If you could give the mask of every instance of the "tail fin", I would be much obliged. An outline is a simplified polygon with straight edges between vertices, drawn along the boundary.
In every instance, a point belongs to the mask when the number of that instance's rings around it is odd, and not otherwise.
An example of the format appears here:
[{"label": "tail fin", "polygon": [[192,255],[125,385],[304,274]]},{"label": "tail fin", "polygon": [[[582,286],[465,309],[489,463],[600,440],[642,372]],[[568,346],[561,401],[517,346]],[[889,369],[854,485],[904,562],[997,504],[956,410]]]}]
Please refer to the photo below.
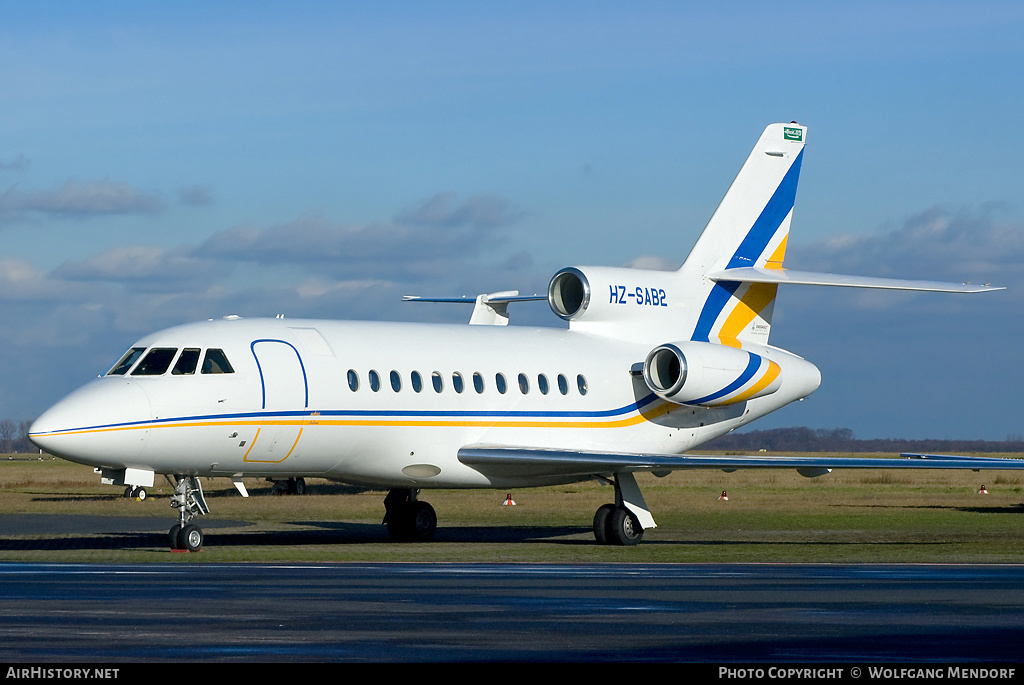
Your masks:
[{"label": "tail fin", "polygon": [[781,270],[787,243],[806,137],[806,127],[793,124],[770,124],[764,131],[678,273],[688,291],[699,293],[702,305],[691,336],[692,340],[715,342],[739,348],[745,342],[767,343],[778,284],[743,281],[710,280],[709,275],[729,269],[752,267]]},{"label": "tail fin", "polygon": [[570,330],[653,344],[691,340],[716,343],[736,348],[767,343],[778,285],[791,284],[967,293],[1001,289],[988,285],[956,284],[790,271],[782,267],[787,244],[807,129],[796,124],[772,124],[766,128],[682,266],[676,272],[609,267],[571,267],[558,271],[549,283],[548,301],[555,314],[569,322]]}]

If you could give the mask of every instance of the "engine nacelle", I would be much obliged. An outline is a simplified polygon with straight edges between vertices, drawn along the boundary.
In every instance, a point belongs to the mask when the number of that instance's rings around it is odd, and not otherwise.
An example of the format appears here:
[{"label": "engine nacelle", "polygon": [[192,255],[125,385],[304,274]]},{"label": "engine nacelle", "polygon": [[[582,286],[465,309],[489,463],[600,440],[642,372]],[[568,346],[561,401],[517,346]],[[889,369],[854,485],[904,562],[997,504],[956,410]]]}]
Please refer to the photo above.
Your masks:
[{"label": "engine nacelle", "polygon": [[763,356],[743,350],[712,343],[688,341],[660,345],[651,351],[644,362],[643,373],[646,384],[661,398],[679,404],[710,406],[731,404],[774,393],[781,385],[781,366]]},{"label": "engine nacelle", "polygon": [[683,294],[679,292],[680,284],[675,272],[611,267],[568,267],[560,270],[551,279],[548,290],[549,305],[556,315],[573,325],[582,324],[589,325],[622,324],[627,330],[633,326],[632,322],[643,321],[647,327],[658,326],[664,321],[671,321],[678,316],[679,307],[683,305]]}]

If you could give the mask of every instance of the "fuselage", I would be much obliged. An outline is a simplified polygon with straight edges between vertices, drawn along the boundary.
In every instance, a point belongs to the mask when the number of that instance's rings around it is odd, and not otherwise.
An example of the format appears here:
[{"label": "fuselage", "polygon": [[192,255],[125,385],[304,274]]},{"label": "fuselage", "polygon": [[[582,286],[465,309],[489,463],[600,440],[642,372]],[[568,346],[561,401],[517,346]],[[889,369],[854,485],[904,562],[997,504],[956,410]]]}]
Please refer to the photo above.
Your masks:
[{"label": "fuselage", "polygon": [[765,347],[757,352],[780,365],[786,384],[767,397],[713,407],[679,405],[654,395],[636,370],[653,346],[553,328],[229,318],[174,327],[145,337],[132,346],[136,358],[79,389],[40,416],[29,435],[43,449],[67,459],[107,469],[143,469],[158,473],[214,476],[319,477],[386,487],[509,487],[541,484],[537,480],[487,476],[457,461],[457,451],[464,446],[479,444],[584,450],[680,453],[812,392],[821,378],[813,365],[780,349]]}]

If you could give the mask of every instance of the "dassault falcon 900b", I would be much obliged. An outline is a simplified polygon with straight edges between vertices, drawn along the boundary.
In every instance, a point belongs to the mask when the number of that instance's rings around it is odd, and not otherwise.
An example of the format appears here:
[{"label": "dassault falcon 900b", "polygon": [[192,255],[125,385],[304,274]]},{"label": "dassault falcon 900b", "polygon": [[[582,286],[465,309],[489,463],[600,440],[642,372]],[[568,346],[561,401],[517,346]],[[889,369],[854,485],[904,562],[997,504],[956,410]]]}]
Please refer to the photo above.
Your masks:
[{"label": "dassault falcon 900b", "polygon": [[682,266],[676,272],[602,267],[566,267],[552,276],[546,300],[568,329],[507,326],[509,303],[545,297],[521,297],[514,291],[477,296],[469,325],[228,318],[174,327],[139,339],[110,371],[66,397],[36,420],[29,433],[34,443],[51,454],[95,467],[106,482],[140,490],[162,473],[176,487],[172,500],[180,519],[170,532],[171,548],[197,550],[204,535],[193,519],[208,512],[199,477],[229,477],[245,497],[244,476],[298,483],[312,476],[388,489],[384,521],[395,539],[426,540],[434,535],[437,514],[418,494],[429,488],[518,488],[600,479],[614,485],[615,501],[599,508],[593,520],[598,543],[633,545],[655,524],[633,474],[699,468],[790,467],[809,477],[837,467],[1008,469],[1024,467],[1024,461],[910,454],[901,459],[697,455],[687,451],[813,392],[821,382],[818,369],[807,360],[768,344],[774,303],[780,283],[979,293],[993,287],[796,272],[782,268],[808,129],[795,123],[768,125]]}]

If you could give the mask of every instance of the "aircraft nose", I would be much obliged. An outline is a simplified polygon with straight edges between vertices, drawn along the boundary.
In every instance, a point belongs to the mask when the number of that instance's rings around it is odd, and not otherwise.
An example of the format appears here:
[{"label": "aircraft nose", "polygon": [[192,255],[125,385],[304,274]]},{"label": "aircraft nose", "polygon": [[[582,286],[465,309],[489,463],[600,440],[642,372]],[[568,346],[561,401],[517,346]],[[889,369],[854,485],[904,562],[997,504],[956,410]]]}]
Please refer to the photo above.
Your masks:
[{"label": "aircraft nose", "polygon": [[29,438],[39,448],[51,454],[74,461],[100,466],[117,466],[141,455],[148,437],[152,414],[149,399],[145,391],[137,381],[120,377],[102,377],[73,392],[42,414],[30,427]]}]

